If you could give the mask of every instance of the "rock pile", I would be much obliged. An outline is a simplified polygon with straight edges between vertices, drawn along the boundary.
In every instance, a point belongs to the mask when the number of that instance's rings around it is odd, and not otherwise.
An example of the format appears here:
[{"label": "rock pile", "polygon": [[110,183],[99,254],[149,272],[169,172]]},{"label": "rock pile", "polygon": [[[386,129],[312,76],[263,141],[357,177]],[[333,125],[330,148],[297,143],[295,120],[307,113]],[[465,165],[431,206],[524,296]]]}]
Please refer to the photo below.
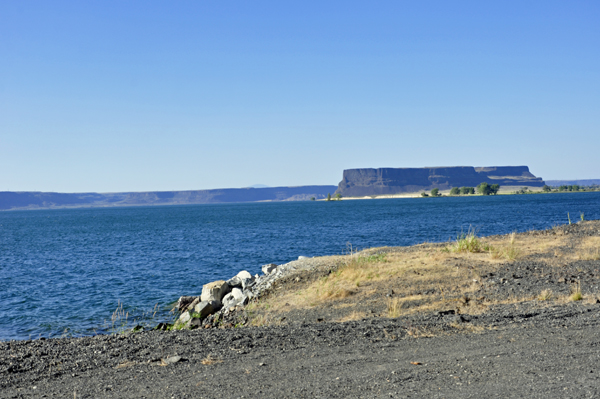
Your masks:
[{"label": "rock pile", "polygon": [[[249,318],[243,308],[252,300],[260,297],[270,290],[277,280],[290,275],[299,270],[305,270],[314,267],[307,257],[300,256],[298,260],[281,265],[269,264],[262,266],[263,275],[252,275],[247,271],[242,271],[227,281],[223,280],[215,281],[204,285],[200,296],[181,296],[174,308],[182,313],[171,328],[180,329],[208,328],[218,326],[232,327],[238,324],[246,324]],[[157,328],[165,329],[169,327],[163,324]]]}]

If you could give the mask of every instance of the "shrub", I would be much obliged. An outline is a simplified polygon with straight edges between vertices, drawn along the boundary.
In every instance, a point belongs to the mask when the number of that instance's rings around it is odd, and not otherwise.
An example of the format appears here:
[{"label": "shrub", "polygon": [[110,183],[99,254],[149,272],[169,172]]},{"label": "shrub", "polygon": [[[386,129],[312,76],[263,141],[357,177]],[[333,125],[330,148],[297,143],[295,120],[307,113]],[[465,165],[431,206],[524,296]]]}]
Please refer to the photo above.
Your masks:
[{"label": "shrub", "polygon": [[422,197],[428,197],[429,195],[427,193],[423,192],[421,194]]},{"label": "shrub", "polygon": [[550,186],[546,185],[545,184],[542,188],[542,191],[545,192],[550,192],[552,190]]},{"label": "shrub", "polygon": [[474,230],[469,229],[466,235],[464,233],[458,236],[456,242],[445,248],[451,252],[469,252],[474,253],[483,251],[489,249],[489,247],[478,239]]},{"label": "shrub", "polygon": [[472,187],[462,187],[460,188],[461,194],[467,195],[471,194],[475,194],[475,189]]},{"label": "shrub", "polygon": [[439,191],[439,189],[437,188],[435,188],[431,190],[431,195],[432,197],[436,197],[440,196]]},{"label": "shrub", "polygon": [[498,184],[494,184],[490,185],[486,182],[483,182],[477,186],[477,192],[483,195],[496,195],[499,190],[500,186]]},{"label": "shrub", "polygon": [[450,195],[460,195],[461,191],[458,187],[453,187],[450,191]]}]

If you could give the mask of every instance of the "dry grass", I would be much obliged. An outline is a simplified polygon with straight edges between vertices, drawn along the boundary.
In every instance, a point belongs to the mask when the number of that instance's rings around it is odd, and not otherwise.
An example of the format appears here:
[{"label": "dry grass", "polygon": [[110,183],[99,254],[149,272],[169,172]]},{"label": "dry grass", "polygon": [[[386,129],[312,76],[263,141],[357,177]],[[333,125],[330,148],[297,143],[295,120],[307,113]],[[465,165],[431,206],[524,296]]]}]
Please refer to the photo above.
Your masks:
[{"label": "dry grass", "polygon": [[336,320],[338,322],[344,322],[360,320],[365,319],[367,316],[366,312],[357,311],[355,310],[345,316],[341,318]]},{"label": "dry grass", "polygon": [[124,361],[116,366],[115,368],[118,369],[129,367],[130,367],[136,364],[136,362],[132,361]]},{"label": "dry grass", "polygon": [[481,252],[489,250],[488,249],[487,245],[480,240],[476,235],[476,231],[469,229],[469,232],[465,234],[461,234],[454,243],[448,245],[446,248],[447,251],[455,253],[476,253]]},{"label": "dry grass", "polygon": [[[438,246],[422,245],[409,252],[377,254],[377,250],[347,256],[342,266],[330,274],[299,289],[282,293],[274,298],[268,298],[255,305],[251,310],[258,315],[251,318],[251,325],[270,325],[277,321],[281,313],[296,309],[309,309],[314,307],[331,306],[337,309],[347,308],[347,313],[339,318],[341,322],[365,317],[365,309],[355,307],[356,303],[365,303],[384,292],[393,289],[397,294],[382,305],[387,307],[387,317],[398,317],[405,314],[433,311],[456,306],[457,298],[479,289],[480,270],[464,267],[457,267],[453,262],[460,262],[465,255],[489,263],[489,258],[484,253],[476,254],[452,254],[443,250]],[[435,292],[431,292],[431,287],[435,287]],[[428,291],[428,293],[417,293],[420,291]]]},{"label": "dry grass", "polygon": [[548,289],[546,289],[542,291],[538,297],[539,300],[542,301],[547,301],[552,299],[553,298],[553,294],[552,290]]},{"label": "dry grass", "polygon": [[581,286],[579,282],[577,282],[571,286],[571,294],[569,298],[572,301],[579,301],[583,299],[582,291],[581,290]]},{"label": "dry grass", "polygon": [[600,237],[587,237],[587,239],[583,240],[577,249],[576,253],[576,257],[580,260],[600,260]]},{"label": "dry grass", "polygon": [[[464,243],[457,242],[444,246],[433,244],[424,244],[402,249],[377,248],[334,258],[339,266],[329,274],[319,279],[295,285],[289,290],[284,290],[253,305],[251,325],[268,325],[279,324],[284,313],[297,310],[309,312],[314,308],[333,308],[338,322],[362,319],[374,313],[393,318],[418,313],[425,313],[458,308],[462,312],[473,314],[484,312],[490,305],[505,304],[516,304],[527,301],[569,301],[578,296],[557,296],[549,290],[521,297],[489,298],[476,294],[482,286],[481,276],[490,273],[496,273],[505,262],[532,255],[541,258],[550,268],[561,267],[573,260],[595,258],[600,251],[600,237],[589,237],[576,240],[564,235],[533,235],[513,233],[507,236],[479,239],[473,234],[463,237]],[[385,296],[393,289],[392,297]]]},{"label": "dry grass", "polygon": [[221,359],[214,357],[213,356],[209,354],[200,362],[204,365],[212,365],[223,362]]}]

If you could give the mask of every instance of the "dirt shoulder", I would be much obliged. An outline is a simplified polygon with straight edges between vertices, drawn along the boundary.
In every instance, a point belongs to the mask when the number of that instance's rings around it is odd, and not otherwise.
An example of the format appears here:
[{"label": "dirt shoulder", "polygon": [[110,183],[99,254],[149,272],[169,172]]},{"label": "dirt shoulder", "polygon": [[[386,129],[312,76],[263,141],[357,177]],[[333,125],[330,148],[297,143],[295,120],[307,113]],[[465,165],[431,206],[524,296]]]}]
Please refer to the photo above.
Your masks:
[{"label": "dirt shoulder", "polygon": [[[111,336],[7,342],[0,343],[0,398],[58,397],[89,398],[181,398],[185,397],[336,398],[431,397],[435,398],[494,397],[597,397],[600,393],[599,373],[600,345],[600,302],[600,222],[594,221],[523,234],[470,239],[461,243],[421,245],[403,248],[377,248],[346,256],[308,259],[312,271],[301,271],[277,282],[267,294],[247,309],[250,326],[239,328],[217,328],[175,331],[151,331]],[[464,243],[475,252],[461,250]]]}]

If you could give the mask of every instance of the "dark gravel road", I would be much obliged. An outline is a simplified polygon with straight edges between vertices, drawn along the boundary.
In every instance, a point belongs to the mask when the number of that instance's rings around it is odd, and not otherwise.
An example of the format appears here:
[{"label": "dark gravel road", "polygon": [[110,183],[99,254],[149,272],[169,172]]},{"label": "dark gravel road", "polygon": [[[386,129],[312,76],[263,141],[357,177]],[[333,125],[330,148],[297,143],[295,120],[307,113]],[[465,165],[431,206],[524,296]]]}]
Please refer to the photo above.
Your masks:
[{"label": "dark gravel road", "polygon": [[532,301],[528,304],[499,306],[491,312],[480,316],[433,315],[392,320],[380,319],[343,323],[323,323],[274,327],[169,332],[155,331],[119,336],[5,342],[0,344],[0,398],[7,398],[285,398],[381,398],[396,397],[458,398],[473,397],[592,398],[600,396],[600,334],[599,325],[600,305],[576,303],[546,307]]}]

